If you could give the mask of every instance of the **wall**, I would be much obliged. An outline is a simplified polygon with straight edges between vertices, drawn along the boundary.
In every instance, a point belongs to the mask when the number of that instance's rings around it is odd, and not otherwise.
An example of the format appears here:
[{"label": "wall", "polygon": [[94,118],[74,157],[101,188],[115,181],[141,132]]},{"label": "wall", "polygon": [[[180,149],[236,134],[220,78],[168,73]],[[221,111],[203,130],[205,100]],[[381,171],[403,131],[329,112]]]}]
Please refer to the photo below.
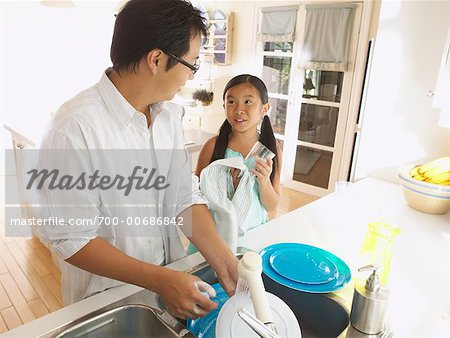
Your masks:
[{"label": "wall", "polygon": [[382,1],[375,44],[362,125],[361,138],[354,175],[356,180],[369,175],[389,180],[396,181],[398,166],[415,161],[422,163],[427,160],[450,154],[450,130],[440,127],[438,122],[440,110],[432,107],[432,99],[427,98],[427,92],[435,89],[446,37],[450,23],[450,1],[402,1]]},{"label": "wall", "polygon": [[[55,111],[65,101],[83,89],[97,82],[103,70],[110,65],[109,52],[114,21],[114,11],[117,1],[76,1],[74,7],[59,8],[42,6],[40,1],[0,1],[0,85],[0,148],[11,148],[11,135],[3,129],[3,124],[7,124],[33,140],[38,142],[50,113]],[[0,205],[4,205],[4,152],[0,150]],[[4,209],[0,207],[0,220],[4,218]]]},{"label": "wall", "polygon": [[[410,1],[383,1],[377,35],[365,109],[360,143],[355,170],[355,178],[380,174],[392,179],[395,175],[396,167],[406,162],[450,154],[450,141],[449,130],[438,127],[439,109],[431,107],[431,100],[426,97],[427,91],[434,88],[450,20],[450,1]],[[27,136],[40,133],[46,118],[63,102],[79,91],[98,81],[102,71],[110,65],[109,50],[117,1],[76,1],[75,8],[54,8],[44,7],[37,1],[16,2],[3,0],[0,4],[0,29],[1,33],[0,74],[0,140],[2,147],[9,144],[9,137],[1,127],[5,123],[22,128]],[[212,77],[227,77],[246,72],[258,74],[260,65],[255,60],[257,13],[257,7],[301,3],[300,1],[231,1],[196,1],[209,10],[218,8],[226,12],[235,11],[235,31],[233,41],[233,57],[231,66],[217,66],[213,68]],[[374,32],[377,27],[376,17],[372,26]],[[4,168],[0,160],[0,172]],[[221,97],[221,90],[215,94]]]},{"label": "wall", "polygon": [[115,2],[89,1],[76,1],[74,7],[43,7],[39,1],[1,1],[1,12],[0,29],[2,33],[1,47],[7,53],[2,53],[1,71],[3,87],[3,98],[0,110],[6,123],[21,127],[31,134],[36,126],[42,128],[40,122],[53,112],[65,101],[83,89],[97,82],[103,70],[110,65],[109,52],[114,21],[114,12]]},{"label": "wall", "polygon": [[[279,6],[294,4],[299,4],[299,1],[260,1],[256,0],[250,1],[228,0],[230,1],[196,1],[205,9],[211,13],[216,9],[220,9],[226,14],[232,11],[234,12],[234,29],[232,51],[232,64],[227,66],[221,66],[215,65],[212,70],[211,75],[212,78],[220,78],[225,77],[229,78],[242,73],[247,73],[259,75],[262,64],[262,60],[255,60],[257,56],[256,50],[257,46],[258,7]],[[214,89],[215,96],[222,97],[221,87],[219,90]]]}]

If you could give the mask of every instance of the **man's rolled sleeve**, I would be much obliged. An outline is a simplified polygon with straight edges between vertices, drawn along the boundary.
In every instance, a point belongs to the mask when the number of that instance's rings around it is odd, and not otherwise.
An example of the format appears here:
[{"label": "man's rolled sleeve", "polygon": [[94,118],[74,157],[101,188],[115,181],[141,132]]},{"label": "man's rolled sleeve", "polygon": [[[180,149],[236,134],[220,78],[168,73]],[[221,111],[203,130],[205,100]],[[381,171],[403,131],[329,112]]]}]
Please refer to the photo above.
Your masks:
[{"label": "man's rolled sleeve", "polygon": [[[53,218],[62,221],[56,225],[43,225],[41,231],[44,241],[50,245],[50,249],[62,259],[66,259],[72,256],[98,235],[100,225],[98,219],[100,213],[100,197],[98,191],[90,189],[73,187],[66,189],[54,189],[47,183],[51,180],[46,180],[40,190],[43,206],[41,212],[43,218]],[[93,171],[88,151],[61,132],[53,132],[43,143],[39,159],[39,170],[49,170],[58,169],[60,176],[77,178],[81,175],[90,175]]]},{"label": "man's rolled sleeve", "polygon": [[50,247],[51,251],[55,253],[58,257],[64,260],[68,259],[80,250],[86,245],[88,244],[91,239],[96,238],[94,237],[92,238],[70,239],[56,240],[50,241]]},{"label": "man's rolled sleeve", "polygon": [[197,176],[191,173],[190,187],[186,182],[179,191],[182,192],[178,195],[181,197],[177,200],[176,215],[179,215],[181,212],[190,207],[197,204],[204,204],[208,206],[208,203],[206,199],[200,191],[199,186],[199,180]]}]

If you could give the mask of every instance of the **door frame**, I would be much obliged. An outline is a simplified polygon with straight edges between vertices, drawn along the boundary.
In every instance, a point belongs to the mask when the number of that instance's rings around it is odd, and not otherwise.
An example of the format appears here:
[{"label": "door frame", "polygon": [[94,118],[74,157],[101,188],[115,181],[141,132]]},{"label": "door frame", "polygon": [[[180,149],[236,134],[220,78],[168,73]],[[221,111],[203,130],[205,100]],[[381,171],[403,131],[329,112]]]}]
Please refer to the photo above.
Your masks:
[{"label": "door frame", "polygon": [[[292,54],[291,74],[289,82],[289,97],[287,106],[285,135],[276,135],[276,138],[284,141],[281,175],[281,182],[285,187],[317,196],[323,196],[335,190],[335,182],[342,180],[347,180],[350,168],[355,132],[358,132],[357,120],[361,97],[367,53],[367,47],[369,40],[369,30],[372,12],[372,3],[368,1],[342,1],[342,3],[351,3],[356,5],[352,35],[349,50],[349,66],[350,70],[344,73],[342,99],[340,103],[327,102],[327,106],[338,106],[339,110],[334,147],[330,147],[298,140],[298,128],[300,117],[301,105],[312,101],[302,97],[302,87],[305,70],[298,68],[298,61],[303,44],[304,24],[297,24],[305,21],[306,13],[305,6],[309,2],[302,2],[299,6],[295,36],[296,38]],[[293,178],[297,145],[301,145],[320,150],[331,151],[333,155],[327,189],[296,181]],[[263,42],[256,42],[257,58],[260,63],[260,74],[262,74],[263,60]],[[261,9],[267,6],[258,6],[257,10],[259,27],[261,20]],[[320,101],[314,100],[314,104],[320,105]]]}]

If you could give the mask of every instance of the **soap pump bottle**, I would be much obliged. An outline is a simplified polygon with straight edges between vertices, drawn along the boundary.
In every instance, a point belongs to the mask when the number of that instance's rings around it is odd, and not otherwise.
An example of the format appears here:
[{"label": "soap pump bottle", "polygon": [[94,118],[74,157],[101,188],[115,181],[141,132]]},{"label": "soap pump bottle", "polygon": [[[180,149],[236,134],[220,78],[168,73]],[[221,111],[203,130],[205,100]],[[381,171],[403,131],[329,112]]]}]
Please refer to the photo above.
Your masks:
[{"label": "soap pump bottle", "polygon": [[383,329],[386,309],[389,295],[389,291],[385,287],[380,284],[379,276],[377,275],[378,265],[372,264],[358,269],[359,272],[372,270],[372,273],[365,283],[358,283],[355,287],[350,317],[351,325],[359,331],[366,334],[379,334]]}]

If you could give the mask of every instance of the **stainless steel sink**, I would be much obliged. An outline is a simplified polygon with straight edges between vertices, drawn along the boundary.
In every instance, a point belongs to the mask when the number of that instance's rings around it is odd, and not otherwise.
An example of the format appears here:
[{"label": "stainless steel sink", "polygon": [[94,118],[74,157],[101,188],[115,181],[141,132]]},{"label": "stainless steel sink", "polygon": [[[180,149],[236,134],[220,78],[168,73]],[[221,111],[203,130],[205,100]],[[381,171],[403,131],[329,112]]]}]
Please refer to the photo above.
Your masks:
[{"label": "stainless steel sink", "polygon": [[88,319],[64,331],[56,336],[57,338],[86,337],[94,338],[95,337],[169,337],[174,336],[173,331],[163,324],[157,316],[157,309],[141,305],[124,305],[110,310],[101,314]]},{"label": "stainless steel sink", "polygon": [[59,328],[55,329],[40,337],[68,338],[77,337],[125,337],[129,338],[146,337],[194,337],[186,328],[182,322],[165,311],[158,308],[158,298],[156,294],[146,290],[141,291],[80,318]]},{"label": "stainless steel sink", "polygon": [[[303,338],[315,337],[337,337],[341,335],[345,335],[345,331],[349,325],[349,313],[345,306],[336,297],[332,298],[329,294],[314,294],[301,292],[282,286],[263,275],[264,284],[267,291],[276,295],[286,302],[295,314],[301,328]],[[213,270],[206,263],[194,268],[189,272],[212,284],[217,282],[217,278]]]},{"label": "stainless steel sink", "polygon": [[[125,337],[129,338],[138,337],[194,337],[186,328],[186,322],[178,319],[166,312],[157,295],[147,290],[143,290],[135,294],[118,301],[40,336],[42,338],[55,337],[59,338],[78,337]],[[300,325],[303,337],[333,337],[344,336],[349,323],[349,314],[346,308],[339,301],[327,294],[310,294],[296,291],[282,286],[263,276],[266,290],[278,296],[288,304],[295,314]],[[186,271],[197,276],[208,283],[212,284],[217,282],[217,276],[210,266],[205,262]]]}]

